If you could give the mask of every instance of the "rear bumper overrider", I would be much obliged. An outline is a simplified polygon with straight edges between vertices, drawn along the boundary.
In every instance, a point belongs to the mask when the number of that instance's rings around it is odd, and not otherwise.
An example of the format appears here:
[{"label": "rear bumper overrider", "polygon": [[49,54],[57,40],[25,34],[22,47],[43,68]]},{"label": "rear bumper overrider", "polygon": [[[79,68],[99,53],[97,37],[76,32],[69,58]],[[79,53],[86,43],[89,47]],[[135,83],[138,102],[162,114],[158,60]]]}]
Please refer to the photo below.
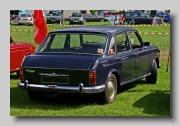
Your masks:
[{"label": "rear bumper overrider", "polygon": [[49,92],[70,93],[99,93],[103,91],[104,91],[105,87],[105,85],[95,86],[84,86],[83,83],[80,83],[79,86],[62,86],[51,84],[29,84],[27,80],[26,81],[22,83],[23,82],[18,82],[18,87],[25,90],[31,90],[42,91]]}]

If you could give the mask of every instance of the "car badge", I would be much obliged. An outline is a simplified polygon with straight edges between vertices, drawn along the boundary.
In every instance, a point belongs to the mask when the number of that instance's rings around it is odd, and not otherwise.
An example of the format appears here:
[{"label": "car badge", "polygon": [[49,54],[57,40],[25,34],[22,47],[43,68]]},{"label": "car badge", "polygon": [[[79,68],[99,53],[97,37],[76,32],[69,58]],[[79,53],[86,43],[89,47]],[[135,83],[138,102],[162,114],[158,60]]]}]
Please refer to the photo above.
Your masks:
[{"label": "car badge", "polygon": [[26,72],[33,73],[36,71],[31,69],[26,69]]}]

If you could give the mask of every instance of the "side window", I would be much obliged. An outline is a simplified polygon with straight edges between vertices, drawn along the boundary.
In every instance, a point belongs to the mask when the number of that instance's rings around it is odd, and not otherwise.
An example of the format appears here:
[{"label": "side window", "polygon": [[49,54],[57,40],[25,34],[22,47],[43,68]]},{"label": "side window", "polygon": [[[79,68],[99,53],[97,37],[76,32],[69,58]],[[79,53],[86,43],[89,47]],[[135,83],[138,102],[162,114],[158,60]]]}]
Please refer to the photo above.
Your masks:
[{"label": "side window", "polygon": [[109,54],[111,55],[115,54],[115,37],[112,37],[109,48]]},{"label": "side window", "polygon": [[131,32],[130,34],[129,32],[130,41],[132,45],[133,50],[135,48],[141,48],[143,46],[140,41],[138,37],[135,32]]},{"label": "side window", "polygon": [[[60,49],[64,48],[64,44],[66,36],[65,34],[63,35],[55,35],[54,39],[50,47],[50,49]],[[51,41],[50,40],[50,38],[49,38],[47,42]]]},{"label": "side window", "polygon": [[70,37],[70,48],[74,48],[78,47],[81,48],[79,35],[77,34],[71,34]]},{"label": "side window", "polygon": [[135,17],[139,17],[138,13],[134,13],[133,16]]},{"label": "side window", "polygon": [[129,41],[127,33],[120,33],[122,34],[118,34],[117,33],[116,38],[117,52],[121,52],[124,51],[132,49],[131,48],[130,42]]}]

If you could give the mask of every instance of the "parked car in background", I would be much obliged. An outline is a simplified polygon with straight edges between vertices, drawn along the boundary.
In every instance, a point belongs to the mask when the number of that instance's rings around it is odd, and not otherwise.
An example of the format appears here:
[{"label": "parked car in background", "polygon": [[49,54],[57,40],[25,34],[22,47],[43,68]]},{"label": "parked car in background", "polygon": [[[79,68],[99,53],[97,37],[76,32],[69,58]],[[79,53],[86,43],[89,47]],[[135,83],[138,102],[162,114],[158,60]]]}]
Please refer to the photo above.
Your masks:
[{"label": "parked car in background", "polygon": [[22,14],[26,14],[26,10],[10,10],[10,13],[12,17],[12,20],[14,20],[17,16]]},{"label": "parked car in background", "polygon": [[46,17],[47,19],[47,24],[54,23],[56,23],[61,24],[59,23],[63,24],[64,19],[63,18],[62,11],[60,10],[50,10]]},{"label": "parked car in background", "polygon": [[35,50],[35,46],[31,44],[26,42],[27,43],[23,42],[14,42],[14,41],[10,35],[10,73],[15,72],[16,72],[18,77],[19,77],[19,72],[21,65],[22,62],[25,56],[32,54],[34,54]]},{"label": "parked car in background", "polygon": [[18,17],[17,21],[20,26],[20,24],[29,25],[34,25],[34,19],[33,14],[20,14]]},{"label": "parked car in background", "polygon": [[84,25],[84,18],[82,14],[83,13],[73,12],[71,16],[70,15],[70,19],[69,23],[70,25],[73,24],[79,24]]},{"label": "parked car in background", "polygon": [[125,17],[126,15],[125,21],[127,22],[132,21],[132,18],[134,20],[135,24],[152,24],[153,18],[154,17],[150,17],[145,13],[139,12],[141,13],[133,12],[125,12]]},{"label": "parked car in background", "polygon": [[91,14],[85,14],[84,16],[83,14],[84,20],[84,21],[91,22],[96,21],[94,22],[98,21],[105,22],[103,21],[108,21],[105,17],[101,16],[97,15],[99,16],[94,15],[94,16]]},{"label": "parked car in background", "polygon": [[103,103],[112,103],[116,98],[117,88],[135,81],[145,78],[147,83],[156,84],[157,78],[157,70],[160,66],[160,51],[158,47],[150,45],[150,42],[144,42],[136,29],[130,27],[108,26],[84,26],[80,27],[70,27],[57,30],[50,32],[34,55],[29,55],[25,57],[21,67],[21,80],[18,84],[19,88],[27,90],[30,99],[35,100],[45,98],[46,94],[61,93],[70,93],[93,94]]}]

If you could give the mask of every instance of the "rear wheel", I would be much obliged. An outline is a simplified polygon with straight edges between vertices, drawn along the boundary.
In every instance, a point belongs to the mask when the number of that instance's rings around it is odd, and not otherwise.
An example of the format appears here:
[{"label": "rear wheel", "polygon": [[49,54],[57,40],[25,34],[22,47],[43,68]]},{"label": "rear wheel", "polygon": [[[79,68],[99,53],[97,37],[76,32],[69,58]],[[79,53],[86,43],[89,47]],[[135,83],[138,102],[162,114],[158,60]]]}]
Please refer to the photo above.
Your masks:
[{"label": "rear wheel", "polygon": [[43,93],[45,92],[35,91],[28,90],[28,95],[31,100],[41,100],[46,98],[46,95]]},{"label": "rear wheel", "polygon": [[108,79],[108,80],[106,84],[105,90],[101,93],[100,94],[101,98],[103,103],[107,104],[108,103],[113,103],[116,97],[117,91],[117,82],[116,78],[114,74],[111,74]]},{"label": "rear wheel", "polygon": [[155,61],[152,67],[151,71],[151,75],[147,77],[146,76],[146,81],[147,83],[151,83],[156,84],[157,78],[157,65],[156,61]]}]

